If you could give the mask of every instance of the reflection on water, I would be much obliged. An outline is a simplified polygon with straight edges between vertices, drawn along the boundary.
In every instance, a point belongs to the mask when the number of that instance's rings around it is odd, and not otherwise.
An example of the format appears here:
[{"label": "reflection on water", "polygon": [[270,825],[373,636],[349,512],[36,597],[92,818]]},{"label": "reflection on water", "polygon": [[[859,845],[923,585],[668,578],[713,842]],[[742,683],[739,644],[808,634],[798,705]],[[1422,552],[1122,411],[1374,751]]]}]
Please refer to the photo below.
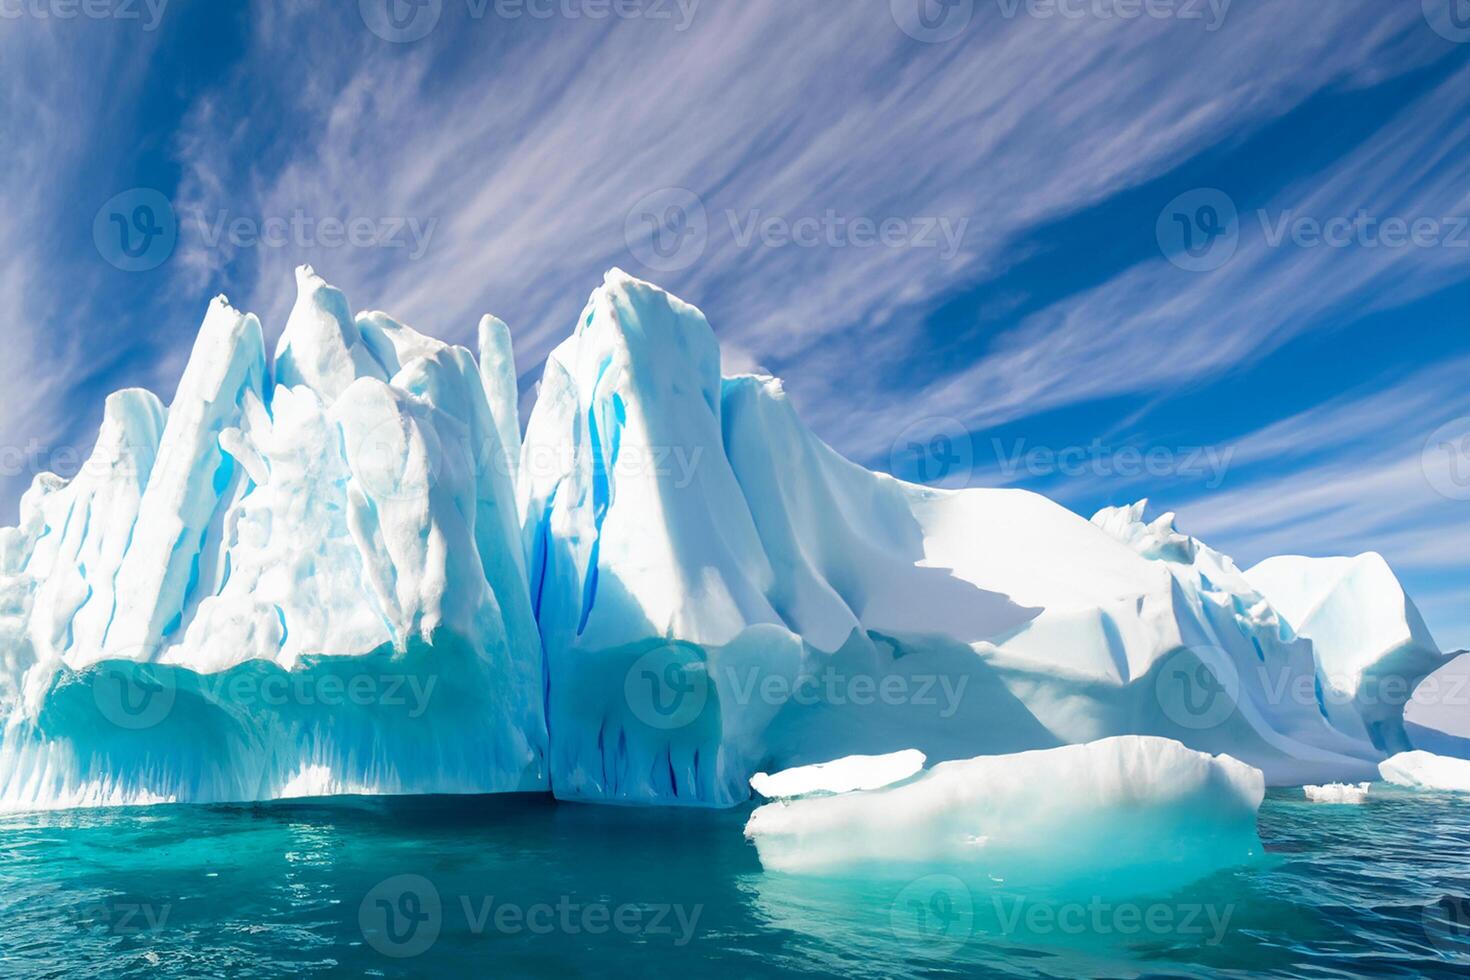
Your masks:
[{"label": "reflection on water", "polygon": [[22,815],[0,819],[0,974],[29,976],[449,976],[493,970],[512,975],[645,977],[663,971],[684,974],[889,976],[897,974],[1036,976],[1272,974],[1298,976],[1382,974],[1464,976],[1470,961],[1470,801],[1375,787],[1366,806],[1309,805],[1296,790],[1272,792],[1260,817],[1269,860],[1164,894],[1116,895],[1023,892],[932,873],[881,881],[810,879],[764,873],[741,831],[746,812],[660,811],[556,804],[542,797],[340,800],[251,806],[183,807]]}]

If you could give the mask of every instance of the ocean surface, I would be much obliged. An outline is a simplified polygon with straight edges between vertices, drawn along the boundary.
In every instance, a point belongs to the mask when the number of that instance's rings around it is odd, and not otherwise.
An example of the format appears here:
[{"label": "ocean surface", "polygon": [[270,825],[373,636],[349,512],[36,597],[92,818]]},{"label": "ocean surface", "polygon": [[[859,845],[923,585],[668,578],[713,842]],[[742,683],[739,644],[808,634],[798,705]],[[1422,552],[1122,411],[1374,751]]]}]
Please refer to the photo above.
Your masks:
[{"label": "ocean surface", "polygon": [[1273,790],[1259,814],[1264,860],[1170,894],[1125,897],[1018,895],[965,885],[943,874],[889,881],[817,881],[766,874],[741,831],[748,809],[722,812],[620,808],[555,803],[543,797],[348,799],[245,806],[171,806],[0,817],[0,975],[23,977],[538,976],[559,977],[845,976],[1447,976],[1470,976],[1470,800],[1376,786],[1364,806],[1311,805],[1298,790]]}]

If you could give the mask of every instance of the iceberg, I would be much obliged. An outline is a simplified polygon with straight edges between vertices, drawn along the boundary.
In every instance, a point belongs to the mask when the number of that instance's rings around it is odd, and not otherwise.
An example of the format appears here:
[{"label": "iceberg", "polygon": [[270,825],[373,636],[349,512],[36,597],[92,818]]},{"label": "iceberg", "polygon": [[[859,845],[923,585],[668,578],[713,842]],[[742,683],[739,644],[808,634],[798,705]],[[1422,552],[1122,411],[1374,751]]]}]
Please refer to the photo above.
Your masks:
[{"label": "iceberg", "polygon": [[972,885],[1049,888],[1080,883],[1111,888],[1169,887],[1260,858],[1263,850],[1256,832],[1256,814],[1266,792],[1262,773],[1227,756],[1211,757],[1164,738],[1125,736],[1082,745],[941,763],[902,785],[830,796],[769,803],[752,812],[745,830],[767,872],[825,876],[866,875],[912,877],[941,870]]},{"label": "iceberg", "polygon": [[[591,295],[572,332],[550,355],[522,434],[510,329],[495,316],[481,319],[472,350],[432,339],[380,312],[352,313],[344,295],[303,266],[294,307],[271,357],[259,321],[218,298],[210,306],[171,402],[134,389],[107,398],[95,450],[75,477],[39,474],[22,501],[18,525],[0,534],[0,808],[271,799],[305,794],[548,791],[566,800],[727,807],[749,799],[752,777],[776,795],[868,788],[921,757],[940,763],[1092,743],[1117,736],[1155,736],[1256,766],[1273,786],[1373,779],[1380,761],[1415,748],[1402,711],[1417,683],[1446,662],[1383,559],[1274,559],[1242,573],[1229,558],[1177,530],[1172,514],[1145,521],[1146,501],[1084,518],[1039,495],[1015,489],[942,490],[906,483],[843,458],[805,426],[778,378],[724,372],[715,332],[698,308],[615,269]],[[907,761],[808,769],[839,758],[894,756]]]},{"label": "iceberg", "polygon": [[1398,754],[1386,760],[1379,765],[1380,774],[1385,781],[1408,788],[1433,791],[1470,792],[1470,761],[1437,755],[1426,751],[1416,750]]},{"label": "iceberg", "polygon": [[1310,802],[1333,804],[1360,804],[1365,802],[1370,788],[1370,783],[1365,782],[1354,785],[1339,783],[1320,785],[1310,785],[1303,787],[1305,796]]},{"label": "iceberg", "polygon": [[750,779],[751,787],[763,797],[785,799],[815,795],[829,795],[854,791],[876,789],[905,780],[921,771],[926,760],[922,753],[915,750],[906,750],[883,756],[853,756],[827,763],[795,768],[774,774],[758,773]]},{"label": "iceberg", "polygon": [[[1276,786],[1372,778],[1381,759],[1411,747],[1402,723],[1403,705],[1419,680],[1445,661],[1395,578],[1375,555],[1340,563],[1301,560],[1298,571],[1322,600],[1302,605],[1270,564],[1243,574],[1229,558],[1176,530],[1172,514],[1145,523],[1145,503],[1103,510],[1089,522],[1039,495],[1012,489],[941,490],[908,484],[844,460],[802,424],[779,379],[758,375],[722,376],[715,333],[698,309],[615,269],[592,295],[571,336],[550,355],[524,439],[519,490],[533,602],[548,663],[552,788],[563,799],[726,806],[746,799],[749,774],[913,748],[938,762],[1076,744],[1127,734],[1155,735],[1247,761]],[[1372,613],[1347,609],[1354,595],[1370,600]],[[1373,631],[1357,630],[1357,616],[1372,616]]]},{"label": "iceberg", "polygon": [[529,602],[503,424],[504,393],[488,397],[476,358],[374,312],[352,317],[342,294],[302,267],[296,303],[269,368],[260,323],[218,298],[210,308],[169,407],[145,391],[126,391],[109,398],[96,448],[74,480],[40,475],[22,502],[20,526],[0,533],[0,638],[8,670],[0,685],[7,718],[0,744],[0,805],[12,808],[169,801],[217,802],[335,793],[482,792],[546,788],[541,652]]}]

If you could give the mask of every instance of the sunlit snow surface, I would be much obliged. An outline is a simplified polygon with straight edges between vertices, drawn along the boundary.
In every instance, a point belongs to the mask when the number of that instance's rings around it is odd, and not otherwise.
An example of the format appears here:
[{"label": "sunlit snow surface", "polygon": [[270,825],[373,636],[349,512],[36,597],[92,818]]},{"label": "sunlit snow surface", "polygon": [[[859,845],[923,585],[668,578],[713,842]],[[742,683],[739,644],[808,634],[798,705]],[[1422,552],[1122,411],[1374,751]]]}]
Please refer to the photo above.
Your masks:
[{"label": "sunlit snow surface", "polygon": [[716,336],[697,308],[615,270],[593,294],[568,339],[551,354],[522,440],[509,329],[491,316],[479,323],[476,353],[426,337],[379,312],[352,314],[344,296],[303,267],[295,306],[272,359],[256,318],[214,301],[170,405],[141,390],[109,398],[94,455],[72,480],[41,474],[23,500],[19,526],[0,532],[0,807],[21,808],[178,801],[258,800],[309,793],[475,793],[549,788],[562,798],[643,804],[734,805],[750,796],[749,777],[847,757],[919,750],[932,764],[1143,733],[1257,766],[1271,785],[1371,779],[1385,757],[1412,749],[1401,708],[1417,680],[1445,662],[1382,558],[1272,560],[1245,572],[1164,518],[1145,523],[1142,506],[1105,510],[1090,522],[1039,496],[1019,490],[938,490],[904,483],[842,459],[803,425],[778,379],[723,375]]},{"label": "sunlit snow surface", "polygon": [[787,799],[815,795],[824,795],[876,789],[908,779],[921,771],[925,762],[924,755],[914,749],[881,756],[851,756],[830,762],[794,768],[773,774],[758,773],[750,779],[752,788],[763,797]]}]

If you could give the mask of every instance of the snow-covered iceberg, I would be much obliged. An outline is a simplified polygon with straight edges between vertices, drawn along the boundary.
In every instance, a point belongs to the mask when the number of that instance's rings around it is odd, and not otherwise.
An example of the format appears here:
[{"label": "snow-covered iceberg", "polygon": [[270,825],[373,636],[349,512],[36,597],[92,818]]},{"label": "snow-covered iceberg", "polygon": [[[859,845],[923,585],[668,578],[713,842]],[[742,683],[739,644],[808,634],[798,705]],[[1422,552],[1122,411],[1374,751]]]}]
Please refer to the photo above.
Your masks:
[{"label": "snow-covered iceberg", "polygon": [[1265,793],[1262,773],[1227,756],[1211,757],[1162,738],[1126,736],[1083,745],[942,763],[903,784],[879,789],[772,803],[756,809],[745,826],[766,870],[799,874],[910,877],[943,870],[968,882],[1024,889],[1080,882],[1121,891],[1133,886],[1168,887],[1259,858],[1263,850],[1256,832],[1256,814]]},{"label": "snow-covered iceberg", "polygon": [[[542,658],[529,602],[505,435],[516,422],[495,417],[508,400],[468,351],[431,340],[377,312],[351,317],[344,297],[305,267],[298,274],[298,298],[270,368],[259,322],[218,299],[211,305],[171,405],[141,390],[109,398],[96,449],[74,480],[41,475],[22,501],[20,527],[0,532],[0,696],[9,716],[0,745],[0,804],[11,807],[141,802],[243,800],[332,793],[476,792],[546,787]],[[490,330],[480,364],[505,363],[508,337]]]},{"label": "snow-covered iceberg", "polygon": [[[748,774],[912,747],[937,761],[1082,743],[1120,734],[1155,734],[1257,765],[1273,785],[1373,777],[1378,760],[1407,748],[1401,709],[1417,681],[1443,661],[1392,574],[1373,556],[1348,563],[1363,572],[1344,576],[1338,563],[1293,560],[1301,578],[1330,603],[1283,600],[1295,618],[1283,615],[1262,590],[1290,589],[1265,565],[1256,584],[1226,557],[1174,529],[1172,514],[1145,524],[1142,505],[1104,510],[1090,523],[1039,495],[1010,489],[939,490],[910,485],[844,460],[803,426],[778,379],[759,376],[722,377],[715,335],[699,310],[615,270],[591,297],[572,334],[550,357],[524,440],[520,489],[532,592],[548,663],[553,787],[563,797],[636,802],[727,804],[746,798]],[[1367,593],[1373,616],[1373,631],[1333,630],[1327,621],[1351,594]],[[1366,680],[1400,682],[1399,702],[1363,694]]]},{"label": "snow-covered iceberg", "polygon": [[41,474],[23,500],[19,525],[0,534],[0,807],[173,800],[211,801],[333,793],[479,792],[549,788],[565,799],[726,806],[749,798],[751,775],[912,749],[936,762],[1051,748],[1129,734],[1161,736],[1258,766],[1273,785],[1372,778],[1380,760],[1411,748],[1401,711],[1419,679],[1445,661],[1391,572],[1377,556],[1338,560],[1281,559],[1241,573],[1228,558],[1176,530],[1171,514],[1145,523],[1142,504],[1102,511],[1091,522],[1034,493],[1002,489],[938,490],[908,484],[844,460],[804,426],[778,379],[723,375],[715,333],[697,308],[614,269],[591,297],[572,334],[551,354],[522,439],[509,330],[492,316],[480,322],[476,353],[426,337],[380,313],[352,315],[341,293],[302,268],[297,301],[272,359],[258,321],[218,300],[211,306],[171,404],[141,390],[111,396],[92,458],[73,479]]}]

